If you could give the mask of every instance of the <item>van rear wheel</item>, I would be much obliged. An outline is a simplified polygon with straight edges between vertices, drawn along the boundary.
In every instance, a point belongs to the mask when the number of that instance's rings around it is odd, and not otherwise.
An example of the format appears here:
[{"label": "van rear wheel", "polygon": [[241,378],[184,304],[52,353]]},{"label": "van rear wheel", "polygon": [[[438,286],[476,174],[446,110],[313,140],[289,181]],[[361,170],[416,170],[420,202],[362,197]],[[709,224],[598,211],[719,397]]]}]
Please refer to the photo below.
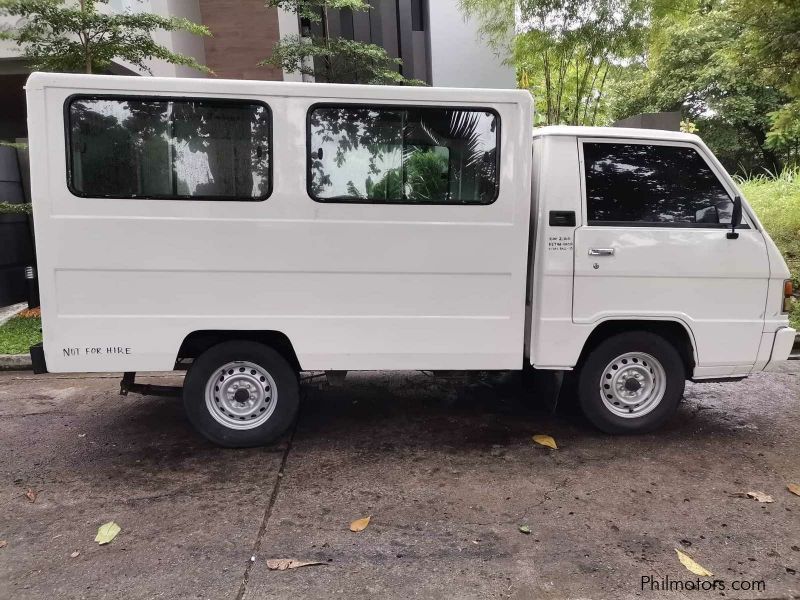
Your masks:
[{"label": "van rear wheel", "polygon": [[274,441],[286,432],[293,422],[299,408],[299,386],[296,374],[290,365],[278,352],[262,344],[246,341],[230,341],[212,347],[195,360],[187,374],[183,391],[184,405],[188,418],[197,431],[212,442],[225,447],[238,448],[264,445]]},{"label": "van rear wheel", "polygon": [[578,392],[581,408],[588,419],[602,431],[613,434],[644,433],[661,427],[674,413],[683,395],[685,387],[685,368],[679,353],[671,343],[659,335],[643,331],[635,331],[622,333],[606,339],[590,352],[580,370],[578,381]]}]

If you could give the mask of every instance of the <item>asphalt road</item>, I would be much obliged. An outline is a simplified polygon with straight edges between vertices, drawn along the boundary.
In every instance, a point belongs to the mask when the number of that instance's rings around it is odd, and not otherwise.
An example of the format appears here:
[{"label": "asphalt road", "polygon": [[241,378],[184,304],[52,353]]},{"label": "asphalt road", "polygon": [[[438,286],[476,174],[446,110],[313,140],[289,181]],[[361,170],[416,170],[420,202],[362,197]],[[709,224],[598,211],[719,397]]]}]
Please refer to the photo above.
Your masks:
[{"label": "asphalt road", "polygon": [[[276,598],[531,598],[787,598],[800,596],[800,497],[788,493],[786,483],[800,483],[800,363],[794,361],[780,373],[760,374],[740,383],[691,385],[678,415],[665,430],[647,436],[610,438],[593,430],[577,416],[526,408],[518,396],[498,386],[450,384],[417,373],[350,375],[344,388],[305,386],[305,400],[295,431],[275,447],[241,451],[217,449],[192,432],[177,400],[117,395],[118,378],[0,373],[0,541],[0,598],[194,598],[258,600]],[[678,561],[675,548],[684,550],[726,586],[712,591],[658,592],[642,580],[698,581]],[[322,565],[281,572],[268,570],[266,561],[277,557],[321,561]],[[111,544],[100,546],[93,542],[98,526],[113,519],[123,530]],[[530,438],[540,432],[555,437],[559,450],[537,446]],[[349,532],[349,522],[370,515],[373,520],[362,533]],[[741,494],[753,490],[773,495],[774,503],[760,503]],[[28,488],[38,493],[33,503],[25,496]]]}]

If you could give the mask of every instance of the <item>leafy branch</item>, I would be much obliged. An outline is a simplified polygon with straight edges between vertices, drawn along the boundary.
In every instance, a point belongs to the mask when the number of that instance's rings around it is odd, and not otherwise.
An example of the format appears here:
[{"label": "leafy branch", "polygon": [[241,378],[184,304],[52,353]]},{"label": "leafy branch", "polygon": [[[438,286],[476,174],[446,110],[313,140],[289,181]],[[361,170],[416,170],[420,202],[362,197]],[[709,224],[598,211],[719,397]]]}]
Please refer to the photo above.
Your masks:
[{"label": "leafy branch", "polygon": [[99,5],[106,5],[109,0],[80,0],[78,4],[68,3],[64,0],[0,0],[0,16],[11,16],[20,19],[17,25],[0,30],[0,39],[14,41],[35,69],[48,71],[93,73],[107,70],[115,60],[120,59],[128,62],[145,72],[151,73],[147,60],[160,59],[172,64],[186,66],[208,74],[212,71],[189,56],[171,51],[153,40],[152,34],[157,31],[183,31],[194,35],[211,36],[208,28],[183,18],[167,17],[149,13],[129,12],[121,13],[99,10]]}]

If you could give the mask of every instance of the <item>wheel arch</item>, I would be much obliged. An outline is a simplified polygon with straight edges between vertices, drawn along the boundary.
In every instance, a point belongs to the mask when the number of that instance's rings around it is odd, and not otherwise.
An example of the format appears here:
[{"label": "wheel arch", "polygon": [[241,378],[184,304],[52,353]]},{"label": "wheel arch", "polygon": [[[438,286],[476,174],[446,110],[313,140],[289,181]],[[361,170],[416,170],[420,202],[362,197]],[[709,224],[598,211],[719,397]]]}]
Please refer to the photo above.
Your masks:
[{"label": "wheel arch", "polygon": [[646,331],[660,336],[672,343],[679,353],[686,369],[687,378],[691,377],[697,362],[697,353],[696,344],[690,329],[685,323],[677,319],[668,319],[608,319],[598,324],[592,331],[585,342],[578,361],[578,367],[582,364],[585,358],[600,342],[616,334],[633,331]]},{"label": "wheel arch", "polygon": [[192,332],[185,336],[179,348],[176,361],[183,359],[196,358],[210,348],[224,342],[233,341],[248,341],[260,343],[272,348],[283,356],[296,371],[301,371],[302,369],[291,341],[283,332],[271,330],[199,330]]}]

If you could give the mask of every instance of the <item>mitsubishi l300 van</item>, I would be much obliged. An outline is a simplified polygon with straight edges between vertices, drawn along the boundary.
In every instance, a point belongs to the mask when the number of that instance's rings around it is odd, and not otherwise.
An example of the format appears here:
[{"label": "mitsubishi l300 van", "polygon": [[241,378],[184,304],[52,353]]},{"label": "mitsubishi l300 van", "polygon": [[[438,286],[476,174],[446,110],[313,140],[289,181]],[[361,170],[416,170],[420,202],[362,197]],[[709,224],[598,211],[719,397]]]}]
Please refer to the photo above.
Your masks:
[{"label": "mitsubishi l300 van", "polygon": [[201,434],[221,445],[237,447],[268,443],[284,432],[297,414],[300,371],[397,370],[532,370],[565,374],[575,381],[580,406],[594,425],[609,433],[647,432],[663,424],[675,411],[687,381],[740,379],[786,360],[796,336],[787,319],[792,293],[786,263],[729,175],[698,137],[677,132],[575,127],[532,128],[532,103],[528,92],[100,76],[33,73],[27,84],[33,203],[44,342],[31,353],[39,372],[123,372],[123,390],[157,392],[135,383],[135,372],[188,369],[182,392],[188,417]]}]

